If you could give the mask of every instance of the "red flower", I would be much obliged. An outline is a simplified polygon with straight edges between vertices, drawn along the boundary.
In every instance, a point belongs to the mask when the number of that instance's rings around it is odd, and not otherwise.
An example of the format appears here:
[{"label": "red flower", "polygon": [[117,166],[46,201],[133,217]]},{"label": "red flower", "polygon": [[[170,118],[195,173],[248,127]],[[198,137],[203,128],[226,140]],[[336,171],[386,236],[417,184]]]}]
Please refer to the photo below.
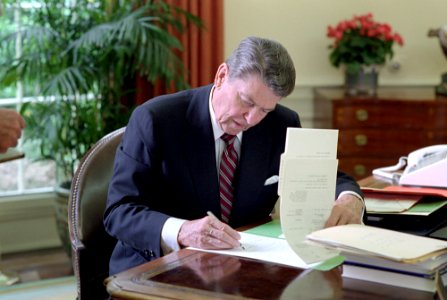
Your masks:
[{"label": "red flower", "polygon": [[362,66],[369,65],[381,65],[385,63],[387,58],[393,57],[393,51],[392,47],[395,41],[398,45],[403,46],[404,42],[402,36],[392,30],[391,26],[387,23],[380,23],[375,21],[371,12],[360,16],[354,15],[350,20],[342,20],[335,26],[327,26],[327,37],[335,39],[333,44],[329,46],[332,51],[330,55],[330,60],[333,65],[337,67],[341,64],[345,64],[349,68],[353,70]]},{"label": "red flower", "polygon": [[400,34],[396,33],[393,36],[393,40],[399,44],[397,45],[403,46],[404,42],[403,39]]}]

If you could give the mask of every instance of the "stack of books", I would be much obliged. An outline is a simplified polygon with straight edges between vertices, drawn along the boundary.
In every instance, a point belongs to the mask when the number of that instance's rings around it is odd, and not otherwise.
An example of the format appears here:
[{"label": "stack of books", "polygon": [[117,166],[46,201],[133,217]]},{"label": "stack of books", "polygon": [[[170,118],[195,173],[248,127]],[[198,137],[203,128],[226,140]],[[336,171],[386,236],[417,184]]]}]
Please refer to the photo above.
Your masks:
[{"label": "stack of books", "polygon": [[442,255],[435,258],[431,258],[419,263],[401,263],[392,261],[378,257],[371,256],[367,257],[352,253],[344,252],[345,260],[343,268],[343,276],[345,277],[370,281],[407,288],[431,292],[435,292],[440,288],[447,283],[447,255]]},{"label": "stack of books", "polygon": [[343,276],[356,279],[365,280],[412,289],[439,293],[445,296],[447,280],[447,241],[424,237],[370,226],[355,224],[332,227],[316,231],[308,235],[308,240],[313,243],[340,250],[345,259],[343,267]]}]

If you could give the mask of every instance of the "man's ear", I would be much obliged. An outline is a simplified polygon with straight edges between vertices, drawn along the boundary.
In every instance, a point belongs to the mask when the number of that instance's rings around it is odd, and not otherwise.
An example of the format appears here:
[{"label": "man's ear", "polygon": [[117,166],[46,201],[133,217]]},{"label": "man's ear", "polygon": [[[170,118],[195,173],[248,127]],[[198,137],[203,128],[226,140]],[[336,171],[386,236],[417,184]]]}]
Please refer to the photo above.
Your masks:
[{"label": "man's ear", "polygon": [[218,69],[215,76],[214,83],[215,87],[220,87],[225,80],[226,80],[229,73],[228,65],[226,63],[222,63],[218,68]]}]

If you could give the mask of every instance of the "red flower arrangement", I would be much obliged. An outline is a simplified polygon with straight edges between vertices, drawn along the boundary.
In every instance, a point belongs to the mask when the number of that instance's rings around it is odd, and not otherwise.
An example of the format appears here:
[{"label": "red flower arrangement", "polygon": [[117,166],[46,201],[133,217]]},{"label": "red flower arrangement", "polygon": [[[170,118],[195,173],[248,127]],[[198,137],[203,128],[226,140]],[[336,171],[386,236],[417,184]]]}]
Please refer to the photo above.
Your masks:
[{"label": "red flower arrangement", "polygon": [[383,65],[388,58],[392,58],[394,53],[392,47],[395,41],[398,45],[403,46],[404,41],[400,34],[394,32],[389,24],[374,21],[372,13],[358,16],[354,15],[352,19],[339,22],[335,27],[328,25],[327,32],[327,36],[334,39],[334,43],[328,47],[332,50],[329,57],[332,65],[338,67],[342,64],[346,66],[348,73],[355,73],[365,66],[374,66]]}]

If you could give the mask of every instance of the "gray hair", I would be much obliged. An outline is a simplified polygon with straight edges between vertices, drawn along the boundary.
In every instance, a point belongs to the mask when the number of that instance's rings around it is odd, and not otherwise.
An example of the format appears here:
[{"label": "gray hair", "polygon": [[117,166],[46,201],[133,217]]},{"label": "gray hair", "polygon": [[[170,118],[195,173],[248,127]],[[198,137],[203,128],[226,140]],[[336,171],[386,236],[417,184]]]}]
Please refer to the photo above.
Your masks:
[{"label": "gray hair", "polygon": [[280,97],[286,97],[292,92],[295,86],[295,70],[293,62],[286,49],[279,43],[272,40],[256,37],[247,37],[241,41],[239,45],[226,61],[229,69],[229,78],[242,78],[248,75],[256,74],[260,76],[264,82],[272,91],[276,95]]}]

